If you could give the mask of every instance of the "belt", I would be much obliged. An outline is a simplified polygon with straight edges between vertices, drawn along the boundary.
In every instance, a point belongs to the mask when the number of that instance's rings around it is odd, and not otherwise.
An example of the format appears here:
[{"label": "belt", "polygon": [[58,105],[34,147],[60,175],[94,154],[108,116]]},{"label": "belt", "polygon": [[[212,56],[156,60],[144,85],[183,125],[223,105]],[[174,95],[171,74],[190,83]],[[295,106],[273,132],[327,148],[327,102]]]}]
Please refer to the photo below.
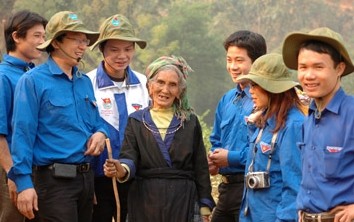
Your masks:
[{"label": "belt", "polygon": [[310,213],[302,212],[302,221],[305,222],[333,222],[334,220],[334,215],[326,212],[320,213]]},{"label": "belt", "polygon": [[[69,165],[75,165],[77,170],[77,172],[81,173],[85,173],[90,171],[91,167],[90,163],[83,163],[81,164],[66,164]],[[52,170],[53,168],[53,164],[49,165],[41,166],[33,166],[33,170],[39,171],[46,170]]]},{"label": "belt", "polygon": [[244,181],[244,174],[242,173],[238,174],[228,175],[222,175],[221,179],[222,183],[227,184],[239,183],[243,183]]}]

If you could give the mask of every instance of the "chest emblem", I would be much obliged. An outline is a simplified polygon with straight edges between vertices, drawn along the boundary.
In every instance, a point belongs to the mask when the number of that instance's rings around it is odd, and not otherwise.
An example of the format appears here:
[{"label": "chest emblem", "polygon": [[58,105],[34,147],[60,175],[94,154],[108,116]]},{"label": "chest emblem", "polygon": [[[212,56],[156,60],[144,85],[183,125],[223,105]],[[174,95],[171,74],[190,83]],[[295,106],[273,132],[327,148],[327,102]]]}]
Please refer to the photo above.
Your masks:
[{"label": "chest emblem", "polygon": [[110,98],[102,98],[103,104],[103,108],[106,109],[111,109],[112,107],[112,103]]},{"label": "chest emblem", "polygon": [[271,145],[263,142],[261,142],[260,145],[262,153],[265,153],[271,150]]}]

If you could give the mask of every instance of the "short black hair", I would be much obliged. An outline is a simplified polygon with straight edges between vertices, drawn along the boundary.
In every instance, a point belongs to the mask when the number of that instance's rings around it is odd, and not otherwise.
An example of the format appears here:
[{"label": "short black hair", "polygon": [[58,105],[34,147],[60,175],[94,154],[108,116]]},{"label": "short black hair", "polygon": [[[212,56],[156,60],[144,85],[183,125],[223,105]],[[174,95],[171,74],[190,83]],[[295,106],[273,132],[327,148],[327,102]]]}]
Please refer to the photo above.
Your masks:
[{"label": "short black hair", "polygon": [[300,45],[299,51],[302,49],[307,49],[322,54],[327,54],[330,56],[334,63],[334,67],[338,67],[336,66],[341,62],[345,62],[343,57],[341,56],[340,52],[329,44],[326,43],[318,40],[310,40],[305,42]]},{"label": "short black hair", "polygon": [[37,24],[41,24],[45,28],[48,22],[45,18],[36,13],[27,10],[23,10],[14,14],[8,19],[6,21],[4,30],[4,34],[6,45],[7,53],[11,52],[16,50],[16,44],[12,36],[12,33],[16,31],[19,38],[25,38],[27,34],[27,31]]},{"label": "short black hair", "polygon": [[233,33],[225,40],[223,45],[224,45],[225,50],[227,51],[230,46],[234,46],[245,49],[246,50],[248,55],[251,59],[253,63],[258,57],[259,57],[267,53],[267,47],[266,42],[263,36],[257,33],[246,30],[241,30]]}]

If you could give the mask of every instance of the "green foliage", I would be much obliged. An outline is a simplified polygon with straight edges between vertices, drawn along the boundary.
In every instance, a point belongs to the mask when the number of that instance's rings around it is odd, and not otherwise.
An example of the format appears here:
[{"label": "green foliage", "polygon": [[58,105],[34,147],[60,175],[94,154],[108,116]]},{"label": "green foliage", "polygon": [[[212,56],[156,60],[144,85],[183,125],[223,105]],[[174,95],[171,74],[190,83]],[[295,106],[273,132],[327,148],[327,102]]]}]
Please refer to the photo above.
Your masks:
[{"label": "green foliage", "polygon": [[208,114],[210,111],[211,110],[206,110],[202,115],[198,116],[199,121],[202,128],[203,140],[207,153],[209,150],[210,152],[211,146],[209,139],[210,135],[212,131],[212,129],[204,120],[204,119]]}]

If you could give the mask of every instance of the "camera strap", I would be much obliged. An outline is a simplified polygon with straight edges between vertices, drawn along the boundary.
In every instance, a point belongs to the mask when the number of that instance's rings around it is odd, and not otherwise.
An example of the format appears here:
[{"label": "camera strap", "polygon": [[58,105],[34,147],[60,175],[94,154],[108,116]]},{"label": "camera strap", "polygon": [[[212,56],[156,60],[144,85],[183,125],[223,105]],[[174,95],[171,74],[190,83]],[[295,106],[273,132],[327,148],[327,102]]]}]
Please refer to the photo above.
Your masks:
[{"label": "camera strap", "polygon": [[[249,172],[253,172],[254,162],[255,164],[255,159],[257,151],[256,145],[260,142],[263,132],[264,128],[261,128],[257,136],[256,140],[253,147],[253,155],[251,163],[248,169]],[[275,149],[276,140],[277,138],[278,132],[277,132],[273,134],[271,141],[271,149],[268,156],[268,161],[266,171],[269,173],[272,157],[272,155]]]}]

